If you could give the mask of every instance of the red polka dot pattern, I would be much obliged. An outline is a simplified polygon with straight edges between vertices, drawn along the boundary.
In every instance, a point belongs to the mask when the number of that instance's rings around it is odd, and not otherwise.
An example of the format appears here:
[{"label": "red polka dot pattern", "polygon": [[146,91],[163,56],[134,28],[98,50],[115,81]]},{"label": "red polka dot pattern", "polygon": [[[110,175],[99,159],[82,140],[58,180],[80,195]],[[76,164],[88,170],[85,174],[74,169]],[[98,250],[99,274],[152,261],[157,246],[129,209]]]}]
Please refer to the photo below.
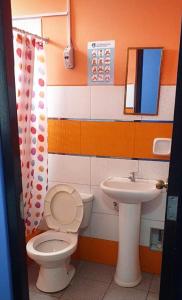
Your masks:
[{"label": "red polka dot pattern", "polygon": [[28,35],[25,35],[14,32],[14,53],[16,89],[17,109],[18,121],[19,143],[20,149],[22,178],[24,205],[24,211],[26,230],[26,234],[29,234],[35,231],[38,226],[43,215],[44,205],[44,200],[47,189],[47,152],[47,114],[46,91],[46,84],[45,53],[44,44]]}]

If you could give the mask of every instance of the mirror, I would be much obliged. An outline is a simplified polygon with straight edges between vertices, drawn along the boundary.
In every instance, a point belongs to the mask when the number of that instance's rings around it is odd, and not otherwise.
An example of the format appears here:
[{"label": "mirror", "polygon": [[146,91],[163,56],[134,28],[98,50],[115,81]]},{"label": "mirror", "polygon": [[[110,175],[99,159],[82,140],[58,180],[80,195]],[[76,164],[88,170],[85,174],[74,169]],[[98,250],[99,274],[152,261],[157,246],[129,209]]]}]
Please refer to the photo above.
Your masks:
[{"label": "mirror", "polygon": [[127,70],[125,92],[125,98],[124,113],[127,114],[157,115],[158,113],[159,92],[160,84],[160,74],[162,54],[163,48],[128,48],[127,65]]}]

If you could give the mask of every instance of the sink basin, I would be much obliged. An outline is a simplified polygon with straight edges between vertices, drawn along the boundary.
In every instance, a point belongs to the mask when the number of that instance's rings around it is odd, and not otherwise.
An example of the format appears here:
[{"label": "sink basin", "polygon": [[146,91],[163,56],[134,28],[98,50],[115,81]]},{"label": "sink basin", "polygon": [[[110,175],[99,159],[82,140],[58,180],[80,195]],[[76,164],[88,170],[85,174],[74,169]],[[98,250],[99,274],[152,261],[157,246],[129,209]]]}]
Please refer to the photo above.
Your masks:
[{"label": "sink basin", "polygon": [[119,202],[131,204],[138,204],[138,203],[150,201],[158,197],[161,192],[162,191],[156,188],[156,183],[158,183],[154,180],[150,180],[138,179],[134,182],[127,178],[114,177],[110,177],[103,181],[102,181],[100,186],[103,191],[109,196],[113,198]]},{"label": "sink basin", "polygon": [[162,190],[157,189],[156,186],[157,181],[153,180],[149,180],[137,179],[134,182],[127,178],[114,177],[110,177],[101,182],[100,186],[104,193],[111,197],[112,200],[118,202],[119,212],[119,237],[118,235],[119,242],[117,264],[114,279],[117,284],[124,287],[133,287],[139,284],[142,278],[140,266],[139,251],[140,221],[141,215],[141,206],[143,202],[151,201],[157,197],[158,197]]}]

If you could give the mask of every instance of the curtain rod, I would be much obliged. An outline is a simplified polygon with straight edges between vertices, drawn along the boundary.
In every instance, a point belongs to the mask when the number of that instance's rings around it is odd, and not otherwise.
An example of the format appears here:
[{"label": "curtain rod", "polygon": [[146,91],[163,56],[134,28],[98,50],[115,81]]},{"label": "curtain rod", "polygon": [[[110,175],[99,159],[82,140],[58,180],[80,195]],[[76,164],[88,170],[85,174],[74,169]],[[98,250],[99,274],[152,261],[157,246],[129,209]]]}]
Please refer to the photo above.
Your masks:
[{"label": "curtain rod", "polygon": [[41,40],[45,42],[46,43],[50,42],[49,41],[49,39],[48,38],[44,38],[40,36],[29,32],[22,29],[20,29],[16,27],[12,27],[12,29],[16,31],[21,33],[30,35],[36,37],[36,38]]}]

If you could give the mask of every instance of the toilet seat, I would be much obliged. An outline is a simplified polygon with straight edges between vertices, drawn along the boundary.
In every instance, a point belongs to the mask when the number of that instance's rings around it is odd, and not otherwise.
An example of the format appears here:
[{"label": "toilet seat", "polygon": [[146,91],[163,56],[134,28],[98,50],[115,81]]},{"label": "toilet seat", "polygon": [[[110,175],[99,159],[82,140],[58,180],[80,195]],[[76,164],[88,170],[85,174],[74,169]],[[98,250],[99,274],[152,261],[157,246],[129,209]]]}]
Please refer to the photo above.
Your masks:
[{"label": "toilet seat", "polygon": [[79,193],[72,187],[68,185],[64,184],[59,184],[50,189],[47,194],[45,198],[44,210],[44,214],[46,222],[49,228],[59,231],[64,232],[77,232],[82,220],[83,216],[83,205],[82,200]]}]

